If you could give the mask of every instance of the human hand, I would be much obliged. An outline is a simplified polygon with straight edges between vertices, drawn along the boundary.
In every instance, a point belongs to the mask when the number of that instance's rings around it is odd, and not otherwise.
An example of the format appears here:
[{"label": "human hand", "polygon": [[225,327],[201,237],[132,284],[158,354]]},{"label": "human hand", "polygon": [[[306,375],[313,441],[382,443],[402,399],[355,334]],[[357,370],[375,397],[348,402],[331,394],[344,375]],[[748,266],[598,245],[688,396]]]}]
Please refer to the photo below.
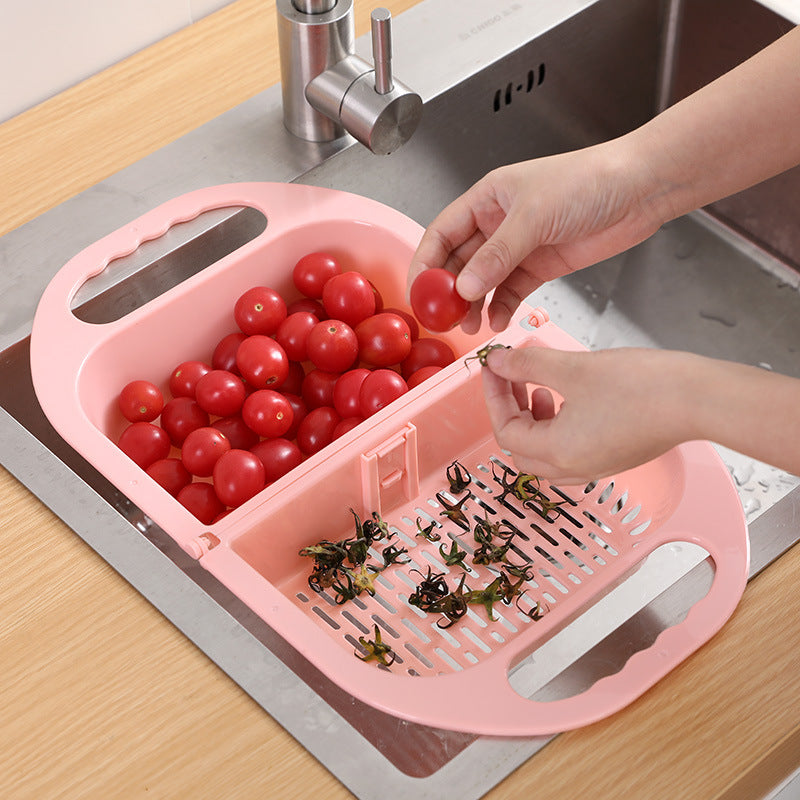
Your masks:
[{"label": "human hand", "polygon": [[580,484],[623,471],[655,458],[681,442],[702,437],[698,398],[710,360],[685,353],[631,348],[589,352],[568,352],[542,347],[490,350],[482,376],[487,408],[498,444],[511,453],[517,469],[562,484]]},{"label": "human hand", "polygon": [[518,304],[543,283],[614,255],[649,237],[663,221],[649,201],[651,177],[620,139],[590,148],[495,169],[444,209],[427,229],[411,262],[408,287],[422,270],[440,266],[458,274],[456,289],[472,306],[462,326],[466,333],[477,332],[484,298],[494,289],[488,311],[491,328],[498,331],[505,328]]}]

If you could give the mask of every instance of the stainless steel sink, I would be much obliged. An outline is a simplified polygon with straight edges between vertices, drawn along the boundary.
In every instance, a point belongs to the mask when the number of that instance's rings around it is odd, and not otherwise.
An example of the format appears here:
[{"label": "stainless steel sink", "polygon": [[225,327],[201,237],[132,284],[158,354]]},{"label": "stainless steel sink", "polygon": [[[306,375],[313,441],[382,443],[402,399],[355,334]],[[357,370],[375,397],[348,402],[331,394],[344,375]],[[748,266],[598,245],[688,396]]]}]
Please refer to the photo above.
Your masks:
[{"label": "stainless steel sink", "polygon": [[[679,12],[683,4],[656,0],[565,0],[555,3],[496,0],[427,0],[395,20],[396,70],[425,100],[423,121],[411,141],[390,157],[376,156],[349,140],[319,146],[294,139],[284,131],[277,86],[0,239],[0,450],[3,465],[37,495],[360,797],[370,797],[370,776],[380,770],[380,795],[420,797],[453,793],[477,798],[545,744],[547,739],[498,741],[416,727],[363,707],[330,683],[187,555],[54,433],[34,399],[28,363],[28,339],[37,299],[54,273],[77,251],[164,200],[200,186],[242,180],[295,181],[353,191],[390,204],[425,225],[448,202],[494,166],[591,144],[638,126],[691,83],[694,52],[684,46],[708,20]],[[685,349],[757,365],[799,377],[800,276],[793,267],[795,241],[760,218],[755,226],[746,194],[732,203],[677,219],[631,252],[542,288],[531,300],[547,308],[553,321],[590,347],[637,345]],[[112,267],[81,291],[78,315],[100,321],[123,313],[258,234],[264,219],[244,208],[182,224]],[[724,450],[751,524],[753,574],[797,540],[798,532],[786,522],[800,506],[795,477]],[[702,560],[673,586],[586,653],[575,650],[576,663],[551,683],[567,686],[598,678],[596,663],[619,660],[686,611],[676,597],[703,591],[710,567]],[[742,56],[764,43],[752,34],[776,36],[790,25],[750,0],[734,0],[739,12],[756,21],[736,34]],[[759,194],[758,210],[788,199],[798,183],[791,176]],[[718,36],[732,49],[730,33],[719,26],[705,32],[711,51]],[[731,0],[716,0],[703,6],[731,19]]]}]

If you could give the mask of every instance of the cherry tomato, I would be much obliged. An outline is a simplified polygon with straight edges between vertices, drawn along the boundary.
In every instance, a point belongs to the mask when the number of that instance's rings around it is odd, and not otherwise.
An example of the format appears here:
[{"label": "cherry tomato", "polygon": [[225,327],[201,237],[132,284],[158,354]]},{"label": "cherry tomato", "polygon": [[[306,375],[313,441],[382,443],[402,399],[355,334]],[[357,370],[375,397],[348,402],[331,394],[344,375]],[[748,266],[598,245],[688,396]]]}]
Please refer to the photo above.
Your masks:
[{"label": "cherry tomato", "polygon": [[369,281],[360,273],[353,271],[348,271],[330,278],[325,284],[322,296],[323,305],[327,314],[331,318],[341,320],[354,327],[361,321],[375,312],[375,295]]},{"label": "cherry tomato", "polygon": [[302,389],[302,384],[305,378],[305,368],[300,362],[294,361],[290,361],[287,377],[279,387],[281,393],[299,394]]},{"label": "cherry tomato", "polygon": [[242,416],[247,426],[261,436],[271,438],[283,436],[291,427],[293,420],[293,414],[291,405],[285,396],[273,390],[263,389],[254,392],[247,397],[242,408]]},{"label": "cherry tomato", "polygon": [[323,406],[310,410],[299,426],[297,434],[297,443],[303,454],[310,455],[319,451],[333,440],[333,433],[340,419],[335,409],[329,406]]},{"label": "cherry tomato", "polygon": [[189,433],[195,429],[209,425],[209,414],[193,399],[189,397],[176,397],[166,403],[162,411],[160,420],[161,426],[167,433],[173,445],[180,447]]},{"label": "cherry tomato", "polygon": [[409,354],[412,342],[410,331],[406,322],[396,314],[388,313],[380,313],[369,317],[359,323],[355,330],[358,343],[358,353],[361,360],[370,365],[380,367],[386,367],[401,363]]},{"label": "cherry tomato", "polygon": [[211,425],[218,430],[228,438],[232,449],[249,449],[258,442],[259,436],[246,425],[241,415],[235,415],[215,420]]},{"label": "cherry tomato", "polygon": [[313,327],[318,324],[319,320],[313,313],[300,311],[288,315],[279,327],[274,337],[277,342],[282,346],[288,358],[293,361],[301,362],[307,359],[307,339]]},{"label": "cherry tomato", "polygon": [[354,428],[363,421],[361,417],[350,417],[346,418],[342,418],[337,424],[333,431],[332,440],[336,439],[348,432]]},{"label": "cherry tomato", "polygon": [[287,306],[280,294],[270,287],[258,286],[246,291],[238,298],[234,306],[234,318],[241,331],[247,335],[259,334],[272,335],[287,316]]},{"label": "cherry tomato", "polygon": [[287,307],[287,314],[290,315],[294,313],[303,312],[312,313],[320,321],[327,319],[327,315],[321,302],[315,299],[303,297],[290,303]]},{"label": "cherry tomato", "polygon": [[310,331],[306,342],[308,357],[317,368],[329,372],[341,373],[351,367],[357,359],[359,352],[358,340],[355,332],[347,323],[334,319],[330,319],[325,321],[317,323]]},{"label": "cherry tomato", "polygon": [[192,431],[186,438],[181,450],[181,459],[183,464],[191,474],[201,477],[208,477],[212,474],[214,465],[220,456],[231,449],[230,441],[216,428],[208,426]]},{"label": "cherry tomato", "polygon": [[297,444],[280,437],[261,441],[249,450],[260,458],[265,470],[265,478],[267,484],[274,482],[300,464],[304,459],[304,455]]},{"label": "cherry tomato", "polygon": [[254,454],[246,450],[231,449],[220,457],[215,464],[213,472],[213,483],[214,489],[219,499],[224,505],[235,508],[241,505],[261,491],[265,485],[265,472],[263,462]]},{"label": "cherry tomato", "polygon": [[212,370],[212,366],[197,360],[182,362],[172,373],[169,380],[169,390],[173,397],[189,397],[194,399],[195,395],[196,384],[200,377]]},{"label": "cherry tomato", "polygon": [[119,448],[140,467],[145,470],[153,463],[168,456],[171,445],[169,436],[165,430],[149,422],[138,421],[131,424],[121,433],[118,443]]},{"label": "cherry tomato", "polygon": [[246,334],[240,332],[236,332],[227,335],[218,343],[213,352],[212,357],[212,368],[217,369],[225,370],[239,375],[239,370],[236,363],[236,356],[240,345],[247,338]]},{"label": "cherry tomato", "polygon": [[430,337],[422,337],[413,342],[408,356],[404,360],[401,365],[401,373],[404,378],[408,378],[415,372],[423,367],[430,366],[444,367],[455,361],[455,354],[451,347],[444,341]]},{"label": "cherry tomato", "polygon": [[318,369],[313,369],[304,378],[301,395],[308,409],[316,408],[322,406],[332,406],[334,386],[340,373],[333,373]]},{"label": "cherry tomato", "polygon": [[440,268],[426,269],[415,278],[410,290],[410,300],[413,313],[424,327],[433,332],[444,332],[450,330],[463,320],[469,308],[469,303],[456,292],[455,285],[456,276],[447,270]]},{"label": "cherry tomato", "polygon": [[197,383],[196,390],[196,400],[202,409],[213,415],[224,417],[236,414],[241,410],[246,394],[246,388],[241,378],[229,371],[215,369],[200,378]]},{"label": "cherry tomato", "polygon": [[323,252],[315,252],[305,256],[298,261],[293,270],[293,281],[295,286],[305,297],[318,299],[322,297],[324,286],[329,279],[342,272],[339,262],[332,256]]},{"label": "cherry tomato", "polygon": [[361,416],[366,418],[377,412],[408,391],[407,382],[396,372],[389,369],[376,369],[367,376],[361,386],[360,393],[360,402]]},{"label": "cherry tomato", "polygon": [[442,367],[435,365],[428,365],[430,366],[423,367],[411,374],[407,381],[408,388],[410,389],[414,388],[428,378],[440,371],[441,371]]},{"label": "cherry tomato", "polygon": [[195,482],[187,485],[180,490],[176,499],[205,525],[209,525],[216,521],[225,511],[225,506],[217,496],[214,486],[210,483],[204,482]]},{"label": "cherry tomato", "polygon": [[118,400],[118,404],[121,412],[126,419],[131,422],[141,421],[151,422],[157,418],[161,412],[164,404],[162,392],[156,385],[149,381],[143,380],[135,380],[128,383],[121,391]]},{"label": "cherry tomato", "polygon": [[384,309],[384,301],[382,296],[379,291],[371,281],[369,281],[370,286],[372,290],[375,301],[375,309],[373,313],[381,313]]},{"label": "cherry tomato", "polygon": [[182,488],[191,482],[191,475],[179,458],[163,458],[152,463],[146,470],[147,474],[171,495],[176,497]]},{"label": "cherry tomato", "polygon": [[371,370],[364,368],[355,368],[344,373],[336,380],[333,390],[332,403],[338,414],[344,418],[360,416],[360,391],[362,383]]},{"label": "cherry tomato", "polygon": [[240,346],[237,355],[237,364],[240,372],[247,382],[256,389],[269,388],[276,389],[287,379],[289,368],[289,360],[284,350],[273,338],[259,334],[248,337]]},{"label": "cherry tomato", "polygon": [[393,313],[402,318],[408,325],[412,342],[419,338],[419,326],[415,317],[407,311],[397,308],[384,308],[382,313]]},{"label": "cherry tomato", "polygon": [[287,393],[283,395],[289,403],[292,409],[292,424],[288,431],[285,433],[283,438],[290,439],[295,438],[299,426],[303,418],[307,415],[308,411],[307,407],[302,397],[296,394]]}]

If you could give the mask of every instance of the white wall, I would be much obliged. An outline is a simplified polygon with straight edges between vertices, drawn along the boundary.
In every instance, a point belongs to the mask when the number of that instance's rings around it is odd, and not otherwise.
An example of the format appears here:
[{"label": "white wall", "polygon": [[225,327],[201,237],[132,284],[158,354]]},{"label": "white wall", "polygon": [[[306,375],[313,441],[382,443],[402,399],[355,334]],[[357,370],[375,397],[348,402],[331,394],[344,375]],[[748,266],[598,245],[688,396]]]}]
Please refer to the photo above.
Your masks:
[{"label": "white wall", "polygon": [[229,0],[0,0],[0,122],[18,114],[97,72],[233,1]]}]

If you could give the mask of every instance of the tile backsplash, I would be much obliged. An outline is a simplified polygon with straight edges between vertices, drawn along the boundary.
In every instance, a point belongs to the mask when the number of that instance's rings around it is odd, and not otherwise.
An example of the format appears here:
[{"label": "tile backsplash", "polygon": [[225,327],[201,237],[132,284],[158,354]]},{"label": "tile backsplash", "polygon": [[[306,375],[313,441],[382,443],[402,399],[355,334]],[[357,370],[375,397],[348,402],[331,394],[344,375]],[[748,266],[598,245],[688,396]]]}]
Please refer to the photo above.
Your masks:
[{"label": "tile backsplash", "polygon": [[0,123],[60,92],[78,82],[233,1],[229,0],[68,0],[45,0],[33,3],[22,0],[3,0],[0,15],[0,73],[2,84],[0,95]]}]

